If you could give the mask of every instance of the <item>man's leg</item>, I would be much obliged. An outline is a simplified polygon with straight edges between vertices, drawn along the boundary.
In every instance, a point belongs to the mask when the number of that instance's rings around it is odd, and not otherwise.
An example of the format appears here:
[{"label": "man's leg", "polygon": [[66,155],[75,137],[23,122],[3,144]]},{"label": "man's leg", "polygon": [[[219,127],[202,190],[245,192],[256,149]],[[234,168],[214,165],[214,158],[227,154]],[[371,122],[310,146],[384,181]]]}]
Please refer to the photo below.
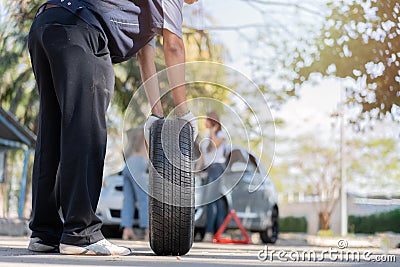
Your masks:
[{"label": "man's leg", "polygon": [[63,225],[58,212],[60,207],[57,197],[56,175],[59,164],[60,152],[60,138],[61,114],[52,79],[52,75],[49,63],[46,55],[41,43],[41,29],[33,29],[29,36],[29,45],[32,64],[36,80],[38,85],[40,98],[39,124],[36,147],[32,179],[32,216],[30,224],[30,228],[32,232],[31,238],[39,238],[45,243],[51,245],[58,246],[63,229]]},{"label": "man's leg", "polygon": [[81,21],[75,21],[76,25],[70,23],[49,25],[44,30],[43,40],[52,68],[53,80],[61,110],[61,152],[59,172],[60,176],[60,200],[64,222],[64,229],[61,239],[61,243],[73,245],[86,245],[94,243],[104,238],[100,231],[101,221],[95,214],[101,188],[107,135],[105,113],[112,94],[114,82],[113,70],[107,47],[99,32]]}]

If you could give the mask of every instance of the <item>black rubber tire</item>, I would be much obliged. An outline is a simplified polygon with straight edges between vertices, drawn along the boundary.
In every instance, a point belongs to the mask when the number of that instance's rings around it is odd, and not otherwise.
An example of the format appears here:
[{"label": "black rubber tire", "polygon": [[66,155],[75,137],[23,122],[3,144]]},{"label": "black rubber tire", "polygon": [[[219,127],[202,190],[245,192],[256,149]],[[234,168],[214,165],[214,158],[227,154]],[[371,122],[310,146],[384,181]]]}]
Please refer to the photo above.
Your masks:
[{"label": "black rubber tire", "polygon": [[193,146],[193,136],[192,129],[189,124],[181,120],[160,120],[153,123],[150,133],[150,138],[149,155],[151,163],[149,177],[149,235],[150,245],[155,254],[160,255],[183,255],[189,252],[194,240],[194,217],[195,213],[194,192],[194,178],[192,170]]},{"label": "black rubber tire", "polygon": [[263,243],[267,244],[268,243],[274,244],[277,241],[279,232],[279,213],[277,208],[275,206],[272,211],[271,218],[272,225],[268,227],[264,231],[260,232],[260,237],[263,242]]}]

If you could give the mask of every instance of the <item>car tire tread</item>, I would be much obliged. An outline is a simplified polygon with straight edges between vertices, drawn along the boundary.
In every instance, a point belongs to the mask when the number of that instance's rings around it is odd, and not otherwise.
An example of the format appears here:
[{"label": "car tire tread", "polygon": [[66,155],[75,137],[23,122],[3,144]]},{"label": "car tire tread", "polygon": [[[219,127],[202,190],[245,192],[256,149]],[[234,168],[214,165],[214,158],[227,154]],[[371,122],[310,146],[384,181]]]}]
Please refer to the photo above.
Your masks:
[{"label": "car tire tread", "polygon": [[150,227],[150,245],[153,251],[158,255],[184,255],[189,251],[193,243],[194,229],[194,181],[192,171],[192,156],[193,147],[191,126],[181,120],[158,120],[151,127],[149,154],[152,165],[150,169],[149,191],[150,195],[149,199]]}]

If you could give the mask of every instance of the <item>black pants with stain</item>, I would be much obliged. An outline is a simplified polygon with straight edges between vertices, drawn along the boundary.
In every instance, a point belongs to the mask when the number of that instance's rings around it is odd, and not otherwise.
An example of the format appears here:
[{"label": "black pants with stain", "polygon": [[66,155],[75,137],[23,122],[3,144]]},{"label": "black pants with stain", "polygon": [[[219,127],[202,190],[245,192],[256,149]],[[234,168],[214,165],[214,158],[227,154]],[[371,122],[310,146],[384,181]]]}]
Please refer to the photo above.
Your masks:
[{"label": "black pants with stain", "polygon": [[30,226],[32,237],[40,237],[45,242],[52,244],[62,243],[76,245],[87,245],[101,240],[103,236],[100,230],[102,223],[95,213],[101,189],[107,136],[106,121],[106,112],[114,88],[114,74],[106,41],[100,32],[63,8],[49,8],[35,18],[29,34],[29,50],[34,73],[39,90],[40,100],[39,125],[32,179],[32,215]]}]

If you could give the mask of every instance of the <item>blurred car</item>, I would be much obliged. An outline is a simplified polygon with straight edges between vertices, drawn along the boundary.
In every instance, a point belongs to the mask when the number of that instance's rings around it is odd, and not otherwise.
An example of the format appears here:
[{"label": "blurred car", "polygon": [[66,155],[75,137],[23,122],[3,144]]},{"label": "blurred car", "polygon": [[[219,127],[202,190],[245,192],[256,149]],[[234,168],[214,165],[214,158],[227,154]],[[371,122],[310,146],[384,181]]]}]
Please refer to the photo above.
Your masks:
[{"label": "blurred car", "polygon": [[104,225],[119,225],[121,221],[121,212],[123,200],[123,179],[122,172],[118,173],[110,176],[108,176],[103,179],[103,183],[99,201],[96,213],[96,215],[102,219]]},{"label": "blurred car", "polygon": [[[221,178],[220,189],[227,215],[233,208],[243,224],[244,228],[252,232],[259,232],[261,240],[265,243],[275,243],[278,237],[279,227],[278,228],[279,210],[277,200],[277,189],[260,162],[253,154],[240,147],[234,147],[228,155],[228,162],[224,173]],[[196,233],[202,239],[206,222],[206,205],[196,206],[195,223]],[[204,189],[200,186],[206,184],[207,180],[207,174],[196,176],[196,203],[201,203],[205,195]],[[231,220],[227,228],[233,229],[238,228],[235,222]]]},{"label": "blurred car", "polygon": [[[240,147],[234,147],[228,154],[226,168],[224,173],[221,178],[220,189],[226,213],[233,209],[235,210],[245,229],[252,232],[259,232],[261,240],[265,243],[275,243],[278,237],[279,227],[278,228],[279,210],[277,200],[277,189],[258,159],[251,153]],[[122,174],[118,173],[104,178],[103,186],[97,211],[97,215],[102,219],[104,227],[118,226],[120,223],[121,211],[123,200],[123,195],[122,191],[123,179]],[[197,241],[202,240],[205,234],[206,214],[206,206],[203,202],[206,192],[206,188],[202,186],[207,183],[207,172],[200,172],[195,175],[195,186],[196,184],[195,197],[196,208],[195,217],[195,237]],[[239,228],[232,219],[227,228],[232,229]],[[135,215],[134,226],[138,224],[136,211]]]}]

